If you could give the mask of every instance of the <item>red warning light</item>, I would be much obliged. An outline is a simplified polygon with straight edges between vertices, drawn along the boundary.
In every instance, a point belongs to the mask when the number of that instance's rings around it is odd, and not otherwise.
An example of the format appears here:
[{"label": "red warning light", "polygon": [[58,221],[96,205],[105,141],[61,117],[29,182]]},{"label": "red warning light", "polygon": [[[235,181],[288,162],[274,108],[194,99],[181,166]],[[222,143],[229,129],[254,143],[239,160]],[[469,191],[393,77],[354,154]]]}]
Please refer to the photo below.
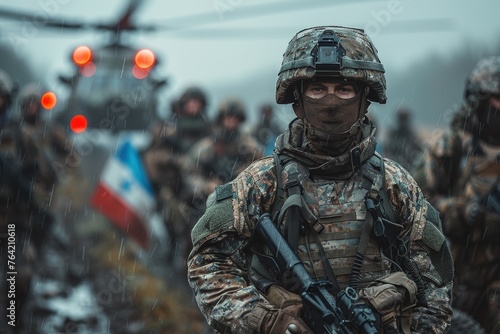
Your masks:
[{"label": "red warning light", "polygon": [[137,67],[139,66],[134,65],[134,66],[132,69],[132,73],[135,78],[139,79],[143,79],[147,77],[149,73],[149,71],[148,69],[144,69]]},{"label": "red warning light", "polygon": [[51,92],[46,92],[46,93],[42,95],[40,102],[43,107],[48,110],[53,109],[57,102],[57,98],[55,93]]},{"label": "red warning light", "polygon": [[96,65],[92,62],[88,62],[88,63],[81,67],[80,69],[80,73],[85,77],[90,77],[94,75],[96,71]]},{"label": "red warning light", "polygon": [[147,49],[143,49],[137,52],[134,60],[136,66],[142,69],[148,69],[152,67],[154,65],[155,61],[155,57],[154,53],[150,50]]},{"label": "red warning light", "polygon": [[77,115],[73,117],[70,122],[70,127],[73,132],[77,133],[81,133],[85,131],[87,127],[87,119],[82,115]]},{"label": "red warning light", "polygon": [[90,48],[86,46],[78,46],[74,51],[72,56],[73,60],[78,66],[82,66],[86,64],[91,60],[92,56],[92,52]]}]

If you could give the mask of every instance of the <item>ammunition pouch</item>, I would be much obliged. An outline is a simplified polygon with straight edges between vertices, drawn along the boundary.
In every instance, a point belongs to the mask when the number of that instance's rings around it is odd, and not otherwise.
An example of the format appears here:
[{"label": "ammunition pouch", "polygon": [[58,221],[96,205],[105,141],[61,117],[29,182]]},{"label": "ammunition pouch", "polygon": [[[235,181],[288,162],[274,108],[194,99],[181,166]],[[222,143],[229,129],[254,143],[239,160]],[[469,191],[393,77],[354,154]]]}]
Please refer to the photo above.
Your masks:
[{"label": "ammunition pouch", "polygon": [[365,288],[361,289],[359,294],[368,304],[375,311],[381,316],[381,327],[384,332],[389,332],[388,328],[397,329],[406,334],[410,334],[411,312],[412,308],[417,304],[417,285],[402,272],[396,272],[388,275],[377,280]]}]

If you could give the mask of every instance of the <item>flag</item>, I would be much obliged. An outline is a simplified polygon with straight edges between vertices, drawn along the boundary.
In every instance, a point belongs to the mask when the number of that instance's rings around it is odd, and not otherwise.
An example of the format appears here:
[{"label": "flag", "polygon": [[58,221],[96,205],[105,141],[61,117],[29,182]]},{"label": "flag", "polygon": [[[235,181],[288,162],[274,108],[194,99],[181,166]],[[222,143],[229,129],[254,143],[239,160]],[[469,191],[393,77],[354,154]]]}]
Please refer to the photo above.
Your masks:
[{"label": "flag", "polygon": [[153,212],[155,204],[154,194],[139,154],[129,141],[125,141],[119,146],[115,155],[110,158],[104,167],[100,180],[91,197],[91,206],[98,210],[125,233],[138,243],[142,248],[149,248],[149,238],[150,230],[148,222],[148,217]]}]

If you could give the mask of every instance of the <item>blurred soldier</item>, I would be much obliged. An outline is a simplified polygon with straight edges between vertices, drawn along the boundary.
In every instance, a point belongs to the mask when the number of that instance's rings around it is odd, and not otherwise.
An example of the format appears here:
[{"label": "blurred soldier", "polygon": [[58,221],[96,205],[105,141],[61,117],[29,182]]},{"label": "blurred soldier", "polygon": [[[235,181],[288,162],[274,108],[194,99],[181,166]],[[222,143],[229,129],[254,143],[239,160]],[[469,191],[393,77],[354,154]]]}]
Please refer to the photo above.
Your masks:
[{"label": "blurred soldier", "polygon": [[1,69],[0,70],[0,128],[4,129],[9,120],[9,113],[11,104],[12,104],[14,85],[8,73]]},{"label": "blurred soldier", "polygon": [[32,165],[33,167],[32,172],[39,170],[38,176],[43,178],[38,182],[45,187],[47,191],[67,172],[71,163],[71,145],[63,129],[55,124],[48,121],[44,118],[42,114],[44,110],[41,103],[42,93],[41,87],[35,83],[31,83],[24,86],[20,91],[18,98],[18,105],[20,109],[21,118],[19,128],[18,138],[19,148],[19,156],[25,166]]},{"label": "blurred soldier", "polygon": [[245,108],[241,101],[234,99],[229,99],[222,102],[219,107],[219,111],[213,127],[213,135],[207,136],[194,145],[183,160],[183,166],[190,176],[191,182],[195,183],[198,189],[203,189],[203,193],[207,195],[213,191],[217,186],[230,181],[244,169],[253,161],[262,157],[262,148],[250,134],[242,130],[242,126],[246,120],[246,113]]},{"label": "blurred soldier", "polygon": [[385,140],[382,146],[384,156],[397,162],[404,168],[411,173],[417,161],[415,160],[421,155],[422,149],[418,137],[415,132],[414,125],[412,121],[412,114],[409,108],[400,106],[396,112],[396,125],[386,133]]},{"label": "blurred soldier", "polygon": [[[205,210],[206,197],[218,186],[232,180],[252,162],[262,156],[262,148],[251,134],[242,130],[242,126],[246,119],[246,112],[243,103],[236,99],[227,99],[220,104],[218,114],[213,127],[213,134],[202,139],[194,145],[182,160],[183,169],[187,176],[186,180],[193,191],[194,207],[197,220]],[[190,233],[195,221],[187,232]]]},{"label": "blurred soldier", "polygon": [[463,104],[455,114],[449,132],[444,134],[435,141],[425,157],[425,169],[420,183],[429,198],[439,210],[443,219],[443,228],[451,243],[456,266],[456,273],[454,306],[474,316],[489,333],[500,333],[500,144],[500,55],[480,60],[467,78]]},{"label": "blurred soldier", "polygon": [[[290,123],[286,132],[277,139],[275,154],[253,163],[231,182],[217,188],[207,201],[207,210],[192,231],[193,250],[188,261],[188,278],[201,310],[211,325],[220,333],[316,333],[337,332],[331,324],[334,315],[320,310],[339,310],[329,301],[336,299],[339,306],[342,293],[352,293],[352,304],[342,302],[346,307],[337,325],[348,326],[353,333],[446,333],[453,313],[450,306],[453,272],[450,254],[441,232],[436,210],[427,203],[421,191],[408,172],[392,161],[375,154],[374,126],[365,116],[370,102],[386,103],[386,85],[384,70],[371,41],[362,30],[335,26],[324,26],[302,30],[294,36],[284,54],[276,85],[276,101],[280,104],[292,104],[297,118]],[[283,243],[272,233],[266,236],[276,241],[274,248],[261,238],[262,225],[258,223],[267,212],[289,243],[291,250],[286,256],[277,256]],[[298,275],[290,276],[301,261],[304,269]],[[370,332],[353,328],[371,325]],[[364,310],[354,320],[351,315],[357,313],[356,308]],[[286,261],[294,251],[298,260]],[[317,295],[322,283],[326,294]]]},{"label": "blurred soldier", "polygon": [[[12,102],[12,95],[13,83],[9,75],[4,71],[0,69],[0,146],[2,162],[1,166],[0,201],[0,300],[0,330],[4,333],[9,333],[14,332],[15,327],[8,327],[7,322],[9,321],[7,317],[8,313],[7,307],[9,306],[7,283],[8,261],[8,227],[11,223],[11,230],[15,231],[16,223],[14,217],[18,214],[23,212],[19,204],[15,202],[9,205],[15,195],[15,185],[11,184],[5,174],[5,168],[16,169],[18,165],[5,165],[15,158],[15,137],[13,129],[9,127],[9,109]],[[10,240],[15,242],[15,237]],[[15,308],[18,309],[18,303]],[[19,324],[16,320],[15,324]]]},{"label": "blurred soldier", "polygon": [[282,131],[283,127],[279,125],[277,121],[274,117],[274,112],[272,104],[264,104],[260,106],[260,119],[252,132],[252,134],[262,146],[264,149],[263,155],[267,155],[271,154],[274,147],[274,143],[277,137]]},{"label": "blurred soldier", "polygon": [[182,155],[187,152],[197,141],[211,133],[210,123],[206,112],[207,106],[207,100],[206,95],[199,87],[188,87],[183,93],[179,99],[173,103],[172,108],[173,116],[168,120],[160,136],[172,138],[176,144],[176,152]]},{"label": "blurred soldier", "polygon": [[170,250],[168,254],[168,262],[180,270],[184,278],[185,268],[185,261],[191,248],[190,232],[192,228],[201,215],[205,198],[196,198],[192,188],[188,183],[186,179],[188,176],[183,170],[176,157],[172,153],[175,149],[175,143],[168,140],[168,138],[164,138],[161,142],[154,145],[142,153],[144,164],[155,192],[159,212],[160,212],[169,235]]},{"label": "blurred soldier", "polygon": [[[15,326],[2,327],[2,333],[19,332],[23,330],[22,320],[25,310],[27,298],[30,294],[30,284],[35,268],[36,259],[52,223],[52,219],[49,210],[49,203],[50,195],[54,185],[54,174],[49,161],[39,153],[38,146],[29,152],[25,151],[27,142],[22,134],[23,129],[3,118],[3,123],[1,142],[1,166],[0,225],[2,238],[1,242],[1,259],[2,269],[2,276],[11,271],[16,273],[14,289],[14,293],[8,302],[13,303],[16,309],[14,322]],[[2,116],[5,116],[6,108],[12,100],[12,83],[6,80],[7,76],[1,72],[0,77],[0,85],[2,89],[2,100],[8,103],[2,107]],[[5,278],[3,277],[1,283],[2,317],[1,326],[7,326],[5,320],[5,299],[8,295],[5,291]]]}]

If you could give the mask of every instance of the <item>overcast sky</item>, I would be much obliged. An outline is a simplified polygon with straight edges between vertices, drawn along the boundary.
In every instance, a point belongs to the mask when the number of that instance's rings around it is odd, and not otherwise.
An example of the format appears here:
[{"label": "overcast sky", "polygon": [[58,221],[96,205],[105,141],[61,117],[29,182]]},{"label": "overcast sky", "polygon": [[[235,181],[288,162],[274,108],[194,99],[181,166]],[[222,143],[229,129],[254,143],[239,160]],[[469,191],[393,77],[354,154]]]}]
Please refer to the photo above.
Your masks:
[{"label": "overcast sky", "polygon": [[[167,100],[189,85],[196,84],[206,88],[216,102],[225,95],[216,87],[226,87],[260,75],[266,76],[260,95],[244,99],[273,99],[275,78],[280,65],[282,55],[289,41],[297,31],[307,27],[319,25],[343,25],[364,28],[373,40],[388,74],[406,69],[423,57],[433,54],[446,56],[472,41],[486,45],[497,43],[500,35],[500,2],[496,0],[469,1],[461,0],[418,0],[352,1],[314,0],[303,1],[263,0],[188,0],[180,1],[146,0],[135,15],[136,23],[152,24],[185,28],[171,31],[163,29],[152,33],[140,33],[129,36],[129,41],[139,48],[146,47],[155,50],[161,62],[159,72],[169,78],[169,85],[162,95],[162,100]],[[80,44],[95,46],[106,42],[106,35],[94,32],[47,31],[39,28],[37,21],[47,17],[64,17],[86,22],[106,22],[118,16],[125,1],[115,0],[20,0],[14,1],[0,0],[0,4],[5,8],[29,11],[33,14],[20,22],[0,18],[0,27],[3,41],[12,41],[13,36],[17,36],[17,45],[13,46],[20,56],[28,58],[33,67],[43,75],[54,90],[63,92],[63,86],[56,81],[58,75],[72,73],[68,55],[74,47]],[[276,4],[275,9],[268,8],[264,14],[252,9],[258,4]],[[204,22],[182,19],[199,13],[206,13]],[[308,3],[312,9],[305,8]]]}]

